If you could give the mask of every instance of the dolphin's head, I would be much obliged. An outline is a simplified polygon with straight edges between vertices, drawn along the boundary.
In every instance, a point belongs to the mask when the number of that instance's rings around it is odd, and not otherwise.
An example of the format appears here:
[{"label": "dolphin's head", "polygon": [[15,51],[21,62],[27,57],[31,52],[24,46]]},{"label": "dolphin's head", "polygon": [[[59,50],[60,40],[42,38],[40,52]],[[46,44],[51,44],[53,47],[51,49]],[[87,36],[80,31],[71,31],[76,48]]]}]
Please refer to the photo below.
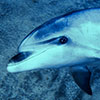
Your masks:
[{"label": "dolphin's head", "polygon": [[[70,66],[74,64],[77,64],[85,62],[90,61],[91,58],[98,58],[97,55],[98,57],[97,53],[99,52],[98,47],[94,44],[97,44],[97,40],[95,43],[94,40],[95,40],[94,37],[95,30],[99,32],[100,24],[97,29],[96,25],[97,26],[95,22],[95,25],[92,17],[92,15],[89,21],[88,18],[86,22],[86,19],[83,17],[81,17],[82,13],[78,12],[80,13],[72,15],[66,17],[66,16],[56,18],[48,22],[37,28],[33,31],[23,40],[18,49],[18,54],[11,59],[8,64],[7,69],[10,72],[17,72],[35,69],[41,68],[56,67]],[[91,27],[96,29],[92,32],[92,37],[91,34]],[[84,15],[82,16],[85,16],[85,12]],[[71,18],[73,17],[74,19]],[[88,37],[90,36],[91,38]],[[88,31],[88,35],[87,33]],[[90,14],[91,16],[91,13]],[[82,20],[84,21],[81,21]]]}]

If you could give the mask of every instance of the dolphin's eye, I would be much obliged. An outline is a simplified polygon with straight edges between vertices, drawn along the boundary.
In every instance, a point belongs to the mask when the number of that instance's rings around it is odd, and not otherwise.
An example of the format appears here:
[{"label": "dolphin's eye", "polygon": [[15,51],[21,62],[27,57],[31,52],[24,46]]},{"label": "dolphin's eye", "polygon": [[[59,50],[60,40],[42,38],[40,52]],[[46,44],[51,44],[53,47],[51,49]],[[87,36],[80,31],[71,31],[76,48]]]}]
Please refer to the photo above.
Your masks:
[{"label": "dolphin's eye", "polygon": [[67,43],[68,39],[68,38],[64,36],[60,38],[59,42],[62,44],[63,44]]}]

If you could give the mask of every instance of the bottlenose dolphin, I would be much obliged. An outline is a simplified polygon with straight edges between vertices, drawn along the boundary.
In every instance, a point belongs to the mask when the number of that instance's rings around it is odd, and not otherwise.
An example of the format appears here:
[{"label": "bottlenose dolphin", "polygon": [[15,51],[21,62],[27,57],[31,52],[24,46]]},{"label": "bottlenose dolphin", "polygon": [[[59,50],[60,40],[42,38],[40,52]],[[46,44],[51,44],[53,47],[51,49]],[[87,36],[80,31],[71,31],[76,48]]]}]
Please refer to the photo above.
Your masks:
[{"label": "bottlenose dolphin", "polygon": [[100,9],[98,8],[94,9],[91,9],[79,11],[77,11],[73,13],[63,15],[59,17],[54,18],[48,21],[32,31],[29,35],[25,37],[21,43],[18,48],[18,54],[11,59],[8,64],[7,67],[8,72],[18,72],[41,68],[50,68],[69,67],[74,80],[76,80],[75,81],[81,89],[90,95],[92,95],[92,91],[90,85],[91,72],[90,71],[87,65],[87,63],[89,63],[95,61],[100,58]]}]

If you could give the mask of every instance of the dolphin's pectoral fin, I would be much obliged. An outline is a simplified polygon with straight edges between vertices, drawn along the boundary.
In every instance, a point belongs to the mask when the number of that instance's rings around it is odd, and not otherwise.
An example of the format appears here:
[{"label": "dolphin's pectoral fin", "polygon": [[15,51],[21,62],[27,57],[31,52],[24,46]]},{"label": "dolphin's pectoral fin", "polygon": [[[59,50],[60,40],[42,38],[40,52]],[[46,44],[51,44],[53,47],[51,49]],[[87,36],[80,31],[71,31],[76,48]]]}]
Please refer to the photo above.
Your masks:
[{"label": "dolphin's pectoral fin", "polygon": [[74,79],[74,80],[78,85],[81,89],[90,95],[92,95],[92,91],[90,85],[90,81],[91,73],[87,67],[85,66],[73,66],[75,67],[71,67],[71,73]]}]

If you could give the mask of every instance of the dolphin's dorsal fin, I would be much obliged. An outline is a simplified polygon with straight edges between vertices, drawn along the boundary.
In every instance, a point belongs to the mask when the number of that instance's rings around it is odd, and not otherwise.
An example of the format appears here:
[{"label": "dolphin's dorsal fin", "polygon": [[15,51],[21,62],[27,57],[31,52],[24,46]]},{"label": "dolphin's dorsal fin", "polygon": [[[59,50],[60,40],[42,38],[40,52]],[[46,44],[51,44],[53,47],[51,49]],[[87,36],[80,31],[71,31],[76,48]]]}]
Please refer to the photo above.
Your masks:
[{"label": "dolphin's dorsal fin", "polygon": [[71,67],[71,73],[74,79],[74,80],[78,85],[81,89],[90,95],[92,95],[92,91],[90,85],[90,81],[91,73],[87,67],[85,66],[73,66],[75,67]]}]

